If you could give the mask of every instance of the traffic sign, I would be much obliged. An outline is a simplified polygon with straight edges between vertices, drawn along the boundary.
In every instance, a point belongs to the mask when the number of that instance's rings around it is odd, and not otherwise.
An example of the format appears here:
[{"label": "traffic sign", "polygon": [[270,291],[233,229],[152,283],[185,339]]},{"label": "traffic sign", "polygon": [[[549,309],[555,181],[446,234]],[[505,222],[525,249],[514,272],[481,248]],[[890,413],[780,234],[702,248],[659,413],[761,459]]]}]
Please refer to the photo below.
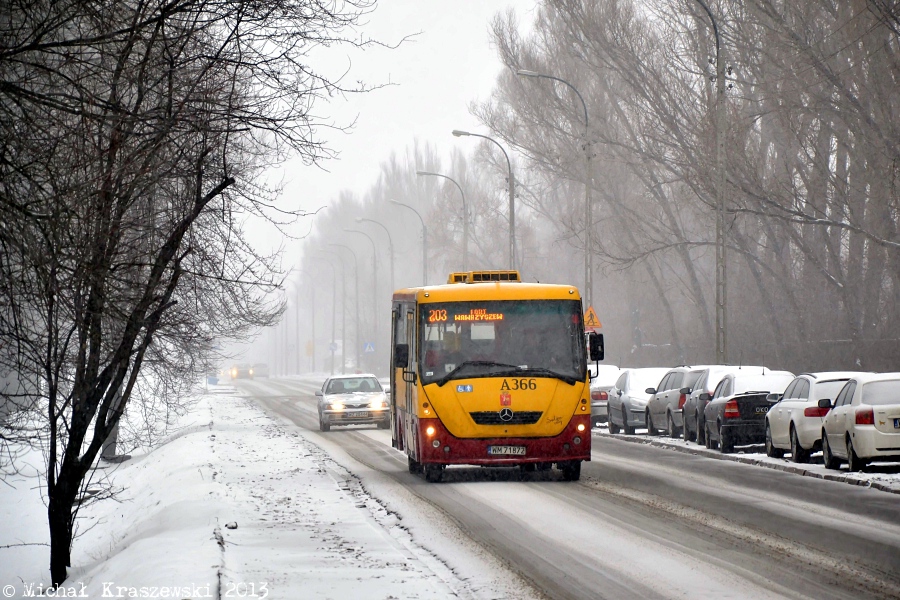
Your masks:
[{"label": "traffic sign", "polygon": [[371,342],[366,342],[364,345],[364,353],[374,353],[375,351],[374,344]]},{"label": "traffic sign", "polygon": [[598,329],[603,327],[597,315],[592,306],[589,306],[587,310],[584,315],[584,319],[585,329],[589,329],[593,330]]}]

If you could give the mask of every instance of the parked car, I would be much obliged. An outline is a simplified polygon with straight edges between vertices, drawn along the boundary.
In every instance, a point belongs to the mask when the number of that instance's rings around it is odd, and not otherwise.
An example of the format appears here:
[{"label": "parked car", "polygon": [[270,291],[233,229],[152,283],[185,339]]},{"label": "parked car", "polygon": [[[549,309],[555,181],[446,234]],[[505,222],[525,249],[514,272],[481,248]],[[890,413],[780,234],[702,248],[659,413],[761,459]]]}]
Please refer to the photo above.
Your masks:
[{"label": "parked car", "polygon": [[650,397],[646,390],[660,381],[669,370],[665,368],[624,368],[609,395],[608,408],[608,424],[610,433],[617,434],[620,430],[629,435],[634,434],[634,428],[642,428],[646,426],[645,418],[647,401]]},{"label": "parked car", "polygon": [[264,363],[257,363],[251,366],[251,374],[254,378],[258,377],[269,378],[269,368],[268,364]]},{"label": "parked car", "polygon": [[705,422],[704,411],[709,398],[713,396],[716,387],[726,374],[735,374],[743,372],[758,373],[763,371],[764,367],[760,366],[745,366],[719,365],[699,368],[701,372],[686,399],[682,411],[682,419],[683,423],[682,432],[684,441],[695,441],[699,444],[705,444]]},{"label": "parked car", "polygon": [[610,365],[589,366],[594,377],[590,382],[591,404],[591,426],[596,428],[599,424],[607,422],[608,416],[608,401],[610,392],[614,387],[621,370],[618,366]]},{"label": "parked car", "polygon": [[824,420],[822,434],[823,457],[826,468],[837,469],[841,462],[847,462],[849,471],[862,471],[871,461],[900,460],[900,372],[875,374],[871,373],[856,375],[849,379],[832,403],[825,398],[818,402],[821,408],[831,408]]},{"label": "parked car", "polygon": [[388,398],[377,378],[373,374],[334,375],[325,381],[321,389],[316,391],[320,431],[328,432],[332,426],[358,424],[377,424],[378,428],[385,429],[390,428],[390,415]]},{"label": "parked car", "polygon": [[253,379],[253,374],[250,365],[244,364],[235,364],[229,371],[232,379],[237,379],[246,378]]},{"label": "parked car", "polygon": [[700,371],[689,366],[681,366],[670,369],[655,388],[649,388],[645,391],[651,395],[647,403],[645,414],[646,425],[649,435],[657,435],[660,429],[664,424],[669,437],[676,437],[681,435],[682,418],[682,408],[689,392],[699,377]]},{"label": "parked car", "polygon": [[787,371],[772,371],[764,369],[756,374],[743,370],[739,373],[726,375],[720,382],[704,410],[706,447],[711,449],[719,447],[723,453],[732,452],[736,444],[762,443],[765,439],[765,416],[794,378],[794,374]]},{"label": "parked car", "polygon": [[778,458],[783,456],[785,450],[789,450],[793,461],[797,463],[809,462],[810,454],[821,449],[821,435],[824,419],[831,408],[819,408],[818,401],[822,399],[834,400],[849,378],[863,373],[855,372],[820,372],[799,374],[788,386],[780,400],[770,410],[766,416],[766,452],[768,456]]}]

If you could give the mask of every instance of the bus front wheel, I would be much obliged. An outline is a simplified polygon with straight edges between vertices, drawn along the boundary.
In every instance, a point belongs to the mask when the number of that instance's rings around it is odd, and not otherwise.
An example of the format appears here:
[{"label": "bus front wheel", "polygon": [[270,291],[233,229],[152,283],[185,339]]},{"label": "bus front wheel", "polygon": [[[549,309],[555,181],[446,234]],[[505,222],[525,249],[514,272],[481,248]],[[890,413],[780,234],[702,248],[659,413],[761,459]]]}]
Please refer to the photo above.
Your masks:
[{"label": "bus front wheel", "polygon": [[408,457],[408,467],[409,473],[417,474],[421,472],[421,464],[419,463],[411,457]]},{"label": "bus front wheel", "polygon": [[425,464],[424,469],[425,477],[426,481],[434,483],[441,481],[443,472],[443,468],[441,465],[429,464]]},{"label": "bus front wheel", "polygon": [[572,461],[560,466],[565,481],[577,481],[580,479],[581,461]]}]

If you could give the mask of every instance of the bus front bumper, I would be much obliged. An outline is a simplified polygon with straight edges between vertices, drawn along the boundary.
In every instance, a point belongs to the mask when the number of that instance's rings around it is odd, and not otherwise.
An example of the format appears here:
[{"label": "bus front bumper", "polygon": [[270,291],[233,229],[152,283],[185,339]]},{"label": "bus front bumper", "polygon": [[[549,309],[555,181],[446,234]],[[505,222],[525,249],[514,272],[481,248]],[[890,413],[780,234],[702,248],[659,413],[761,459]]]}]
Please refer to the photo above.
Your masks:
[{"label": "bus front bumper", "polygon": [[[549,437],[503,437],[470,439],[453,437],[438,419],[419,419],[418,424],[421,446],[419,450],[419,462],[423,464],[509,466],[531,463],[551,463],[578,460],[589,461],[591,448],[591,415],[574,415],[560,435]],[[433,428],[433,433],[428,433],[429,427]]]}]

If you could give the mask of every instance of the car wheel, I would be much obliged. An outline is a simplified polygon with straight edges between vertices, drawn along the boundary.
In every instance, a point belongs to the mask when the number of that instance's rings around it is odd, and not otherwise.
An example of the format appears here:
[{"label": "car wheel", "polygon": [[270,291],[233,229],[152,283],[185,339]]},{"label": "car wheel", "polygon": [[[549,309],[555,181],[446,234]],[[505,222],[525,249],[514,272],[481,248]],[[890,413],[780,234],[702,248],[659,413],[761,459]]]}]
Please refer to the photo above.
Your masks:
[{"label": "car wheel", "polygon": [[773,442],[769,423],[767,420],[766,424],[765,435],[765,440],[766,456],[774,458],[779,458],[783,457],[783,452],[780,448],[775,447]]},{"label": "car wheel", "polygon": [[801,447],[795,428],[792,425],[790,429],[791,445],[791,454],[793,462],[798,463],[809,463],[810,452]]},{"label": "car wheel", "polygon": [[696,414],[696,442],[699,444],[705,444],[707,437],[705,429],[705,423],[701,422],[699,414]]},{"label": "car wheel", "polygon": [[726,431],[720,423],[718,428],[719,438],[719,444],[721,453],[725,454],[734,452],[734,441],[729,433]]},{"label": "car wheel", "polygon": [[390,427],[390,421],[388,420],[382,420],[384,421],[379,421],[376,426],[380,429],[389,429]]},{"label": "car wheel", "polygon": [[649,410],[645,413],[646,428],[647,426],[648,435],[653,436],[657,436],[658,432],[652,420],[652,416]]},{"label": "car wheel", "polygon": [[408,469],[409,473],[415,474],[419,474],[421,471],[421,464],[416,461],[411,457],[408,457]]},{"label": "car wheel", "polygon": [[848,436],[847,443],[848,471],[852,472],[863,471],[867,465],[867,461],[859,457],[856,453],[851,441]]},{"label": "car wheel", "polygon": [[629,435],[634,435],[635,431],[634,427],[628,424],[627,415],[623,407],[623,424],[622,428],[624,434]]},{"label": "car wheel", "polygon": [[678,427],[676,427],[671,413],[667,413],[667,433],[670,438],[677,438],[681,436],[681,432]]},{"label": "car wheel", "polygon": [[706,424],[704,424],[705,433],[704,437],[705,447],[712,450],[718,448],[718,441],[712,440],[710,431]]},{"label": "car wheel", "polygon": [[562,467],[563,479],[566,481],[578,481],[580,478],[581,465],[581,461],[573,461],[569,463]]},{"label": "car wheel", "polygon": [[443,468],[441,465],[427,464],[424,468],[425,477],[426,481],[434,483],[442,481]]},{"label": "car wheel", "polygon": [[325,432],[331,431],[330,430],[330,424],[320,417],[319,424],[320,431]]},{"label": "car wheel", "polygon": [[695,440],[695,436],[688,426],[687,420],[683,415],[682,437],[683,441],[687,442]]},{"label": "car wheel", "polygon": [[823,462],[826,469],[835,470],[839,469],[840,464],[840,460],[835,457],[832,452],[826,436],[823,429],[822,436],[822,440]]},{"label": "car wheel", "polygon": [[614,434],[618,434],[620,430],[620,427],[610,419],[608,422],[608,427],[609,433]]}]

